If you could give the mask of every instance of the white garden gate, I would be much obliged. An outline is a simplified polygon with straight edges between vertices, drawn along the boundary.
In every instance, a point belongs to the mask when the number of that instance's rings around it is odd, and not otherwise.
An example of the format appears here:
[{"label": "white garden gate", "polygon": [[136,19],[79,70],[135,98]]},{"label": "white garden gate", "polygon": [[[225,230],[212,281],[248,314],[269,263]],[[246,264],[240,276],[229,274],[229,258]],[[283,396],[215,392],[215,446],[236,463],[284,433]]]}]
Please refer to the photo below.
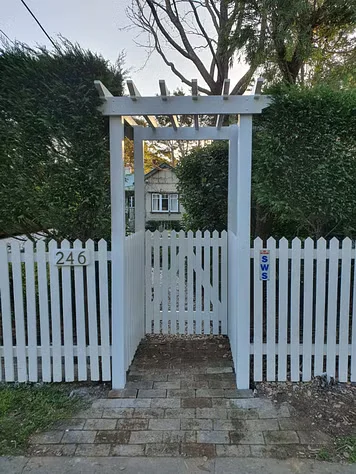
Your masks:
[{"label": "white garden gate", "polygon": [[202,235],[201,231],[193,232],[154,232],[146,231],[145,271],[146,302],[145,309],[146,333],[181,334],[227,334],[227,235],[226,230],[220,234],[216,231],[211,234],[208,230]]}]

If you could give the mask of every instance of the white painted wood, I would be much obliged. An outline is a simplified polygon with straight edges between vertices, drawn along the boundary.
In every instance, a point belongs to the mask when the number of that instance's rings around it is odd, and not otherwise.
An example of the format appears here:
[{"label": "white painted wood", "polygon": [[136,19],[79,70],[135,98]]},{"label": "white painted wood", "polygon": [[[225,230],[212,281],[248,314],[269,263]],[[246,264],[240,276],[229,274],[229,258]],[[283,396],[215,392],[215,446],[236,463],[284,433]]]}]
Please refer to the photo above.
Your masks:
[{"label": "white painted wood", "polygon": [[193,100],[188,96],[171,96],[168,101],[162,101],[160,97],[141,97],[138,99],[136,94],[134,101],[131,97],[108,97],[101,108],[103,115],[116,116],[142,116],[171,115],[214,115],[218,113],[227,115],[238,114],[246,114],[248,115],[261,113],[263,109],[269,105],[271,99],[267,96],[260,96],[260,100],[255,100],[252,95],[229,96],[229,100],[221,100],[221,96],[199,96],[199,100]]},{"label": "white painted wood", "polygon": [[140,311],[139,331],[137,345],[145,335],[145,234],[144,230],[139,232],[139,239],[140,261],[140,267],[138,271],[141,285],[140,292],[140,296],[139,298],[140,304],[139,313]]},{"label": "white painted wood", "polygon": [[9,276],[8,253],[6,242],[0,241],[0,303],[1,312],[0,316],[2,323],[3,342],[4,354],[3,353],[4,361],[4,367],[5,381],[12,382],[15,380],[13,350],[13,345],[11,308]]},{"label": "white painted wood", "polygon": [[94,84],[100,97],[105,98],[109,97],[113,97],[112,93],[110,92],[102,82],[98,80],[94,80]]},{"label": "white painted wood", "polygon": [[194,334],[193,327],[193,320],[194,316],[193,309],[193,290],[194,292],[193,283],[193,271],[195,264],[195,256],[193,251],[194,239],[193,232],[188,230],[187,237],[187,321],[188,325],[187,326],[188,334]]},{"label": "white painted wood", "polygon": [[211,298],[212,303],[213,327],[213,334],[219,334],[219,326],[220,320],[219,316],[220,312],[219,297],[219,233],[215,230],[212,234],[211,242],[212,254],[212,269]]},{"label": "white painted wood", "polygon": [[[228,230],[228,244],[227,248],[228,254],[228,299],[227,313],[228,333],[233,357],[232,359],[236,373],[237,365],[237,361],[236,357],[237,349],[236,345],[237,343],[237,333],[236,326],[237,328],[236,313],[237,309],[236,294],[236,262],[237,260],[236,255],[237,253],[236,236],[232,230]],[[229,180],[229,194],[231,189]]]},{"label": "white painted wood", "polygon": [[98,244],[99,268],[99,289],[100,311],[100,338],[101,354],[102,376],[102,380],[107,381],[111,380],[111,371],[110,348],[109,310],[108,301],[109,292],[108,287],[108,274],[107,251],[107,244],[105,240],[101,239]]},{"label": "white painted wood", "polygon": [[[222,96],[223,100],[228,100],[229,96],[230,80],[231,79],[226,78],[224,81],[222,91]],[[224,119],[224,115],[218,115],[216,121],[216,126],[219,130],[223,124]]]},{"label": "white painted wood", "polygon": [[[167,101],[170,95],[168,89],[164,80],[159,80],[159,84],[161,97],[163,101]],[[179,126],[177,117],[174,115],[169,115],[169,118],[171,122],[173,128],[176,130],[178,126]]]},{"label": "white painted wood", "polygon": [[303,320],[303,347],[302,370],[302,380],[307,381],[311,380],[312,360],[311,356],[312,351],[313,309],[313,290],[314,272],[313,257],[314,243],[311,238],[307,238],[304,243],[304,291]]},{"label": "white painted wood", "polygon": [[[85,320],[85,305],[86,307],[84,296],[84,269],[80,267],[74,267],[74,281],[75,303],[76,325],[76,343],[78,358],[78,380],[84,381],[88,379],[87,366],[86,345],[86,334],[87,330]],[[78,239],[74,241],[73,247],[76,249],[82,249],[84,244]]]},{"label": "white painted wood", "polygon": [[34,265],[34,250],[33,241],[27,240],[24,245],[25,263],[25,270],[26,306],[27,322],[28,368],[28,380],[31,382],[37,382],[38,380],[37,341],[37,319],[35,282]]},{"label": "white painted wood", "polygon": [[130,362],[130,357],[132,350],[132,319],[131,321],[132,313],[132,297],[131,293],[132,277],[132,265],[134,264],[133,259],[134,255],[133,250],[133,237],[134,236],[130,235],[125,237],[125,278],[124,282],[125,286],[125,311],[124,315],[125,319],[125,338],[126,342],[125,361],[125,369],[127,370],[129,366]]},{"label": "white painted wood", "polygon": [[144,170],[144,143],[141,136],[140,132],[143,127],[136,127],[134,133],[134,166],[135,172],[134,176],[135,182],[134,190],[135,196],[135,233],[140,231],[144,232],[145,228],[145,193]]},{"label": "white painted wood", "polygon": [[16,240],[11,243],[12,267],[13,287],[14,309],[17,358],[17,378],[19,382],[27,382],[27,364],[25,350],[26,343],[25,340],[24,307],[23,296],[23,290],[22,271],[20,257],[20,249],[19,244]]},{"label": "white painted wood", "polygon": [[162,275],[161,279],[162,283],[162,332],[166,334],[168,333],[168,322],[169,318],[168,309],[168,274],[169,276],[168,262],[169,242],[167,229],[162,234],[161,242],[162,244],[162,249],[161,253],[162,257]]},{"label": "white painted wood", "polygon": [[330,241],[329,275],[328,290],[328,299],[327,322],[327,365],[326,369],[328,376],[335,377],[336,361],[336,333],[337,311],[338,268],[338,257],[339,243],[338,239],[334,238]]},{"label": "white painted wood", "polygon": [[[254,89],[254,94],[255,96],[259,96],[261,93],[262,87],[264,80],[264,78],[262,77],[258,77],[260,78],[257,78]],[[256,97],[255,98],[256,100]]]},{"label": "white painted wood", "polygon": [[202,301],[202,271],[198,270],[202,268],[202,234],[200,230],[196,232],[195,240],[196,254],[196,280],[195,297],[195,301],[196,307],[195,305],[196,315],[195,317],[196,321],[196,334],[202,334],[202,310],[203,306]]},{"label": "white painted wood", "polygon": [[267,248],[270,252],[269,259],[269,279],[267,282],[267,381],[275,381],[276,377],[276,260],[275,256],[276,242],[274,238],[269,238],[267,241]]},{"label": "white painted wood", "polygon": [[192,98],[193,100],[197,100],[199,95],[198,90],[198,84],[197,79],[192,79],[191,81],[192,85],[191,92]]},{"label": "white painted wood", "polygon": [[349,362],[348,352],[349,332],[350,304],[350,293],[351,271],[352,242],[349,238],[345,238],[342,243],[342,257],[341,280],[340,309],[339,340],[339,382],[348,382]]},{"label": "white painted wood", "polygon": [[[237,201],[236,231],[237,241],[237,283],[236,287],[237,309],[236,317],[237,321],[237,352],[234,356],[238,362],[236,375],[237,385],[239,389],[249,388],[250,380],[250,357],[249,353],[250,329],[250,230],[251,196],[252,140],[252,115],[240,115],[239,122],[238,146],[237,161],[237,187],[235,197]],[[233,96],[227,101],[223,101],[224,105],[228,105],[237,96]],[[251,110],[250,106],[246,106],[246,109]]]},{"label": "white painted wood", "polygon": [[145,330],[147,334],[151,334],[152,330],[152,322],[154,318],[153,309],[153,273],[154,269],[152,261],[153,251],[153,234],[149,231],[145,231],[145,242],[146,246],[145,259],[145,295],[146,299],[145,310],[145,324],[146,328]]},{"label": "white painted wood", "polygon": [[[102,82],[98,80],[94,80],[94,84],[97,90],[100,97],[104,99],[108,98],[109,97],[113,97],[110,91],[106,88]],[[124,117],[125,120],[129,125],[133,126],[137,126],[137,123],[132,117],[128,116],[129,117]]]},{"label": "white painted wood", "polygon": [[[52,361],[53,381],[58,382],[62,381],[62,357],[61,353],[62,341],[62,329],[61,311],[60,300],[59,277],[59,269],[50,262],[49,265],[50,287],[50,302],[51,320],[52,342]],[[51,255],[58,248],[56,240],[51,240],[48,247]],[[83,301],[81,301],[81,305],[83,305]]]},{"label": "white painted wood", "polygon": [[228,291],[227,272],[228,268],[227,261],[228,252],[227,239],[227,232],[223,231],[220,238],[221,242],[220,247],[221,256],[220,269],[221,284],[220,289],[220,314],[221,328],[222,334],[226,335],[228,330],[227,325],[227,309]]},{"label": "white painted wood", "polygon": [[301,253],[301,241],[296,237],[292,242],[291,280],[291,353],[290,357],[291,361],[291,381],[300,381],[300,373],[299,342],[300,344],[299,335],[300,325],[299,321],[300,315],[300,275]]},{"label": "white painted wood", "polygon": [[316,276],[316,288],[315,331],[315,346],[314,369],[314,375],[316,376],[324,374],[324,342],[325,320],[325,296],[326,274],[326,242],[324,238],[320,238],[317,242],[317,253],[316,257],[317,261]]},{"label": "white painted wood", "polygon": [[[140,103],[140,100],[138,100],[141,96],[137,88],[133,82],[132,80],[127,80],[127,84],[129,91],[131,100],[134,102],[139,101]],[[146,120],[150,127],[155,128],[159,126],[159,124],[156,118],[156,117],[146,114],[138,114],[140,115],[144,115],[145,120]],[[126,115],[137,115],[135,114],[123,114]]]},{"label": "white painted wood", "polygon": [[289,292],[288,285],[289,278],[288,271],[289,262],[288,255],[288,242],[286,238],[282,238],[279,242],[279,277],[278,281],[279,285],[278,292],[279,303],[278,324],[278,381],[287,381],[287,347],[288,325],[288,296]]},{"label": "white painted wood", "polygon": [[185,266],[186,252],[186,240],[185,233],[182,229],[179,233],[179,252],[178,256],[179,262],[179,334],[185,334],[185,296],[186,292],[185,283],[185,272],[186,264]]},{"label": "white painted wood", "polygon": [[263,368],[262,349],[263,337],[262,333],[263,317],[263,283],[259,277],[260,271],[259,267],[260,263],[260,251],[264,245],[262,241],[259,237],[254,240],[254,313],[254,353],[254,381],[263,381]]},{"label": "white painted wood", "polygon": [[38,278],[39,305],[40,323],[41,358],[42,364],[42,380],[45,382],[50,382],[52,378],[51,369],[50,346],[50,338],[48,302],[48,281],[47,274],[46,251],[45,241],[38,241],[36,244]]},{"label": "white painted wood", "polygon": [[[352,250],[352,258],[354,259],[353,280],[353,288],[352,299],[353,303],[352,310],[352,323],[351,346],[351,370],[350,381],[355,383],[356,379],[356,355],[355,357],[356,351],[356,329],[355,331],[356,325],[356,248]],[[0,256],[0,262],[1,260],[1,254]]]},{"label": "white painted wood", "polygon": [[111,235],[112,283],[112,384],[113,389],[117,389],[124,388],[126,380],[125,359],[126,350],[125,333],[125,320],[124,316],[125,306],[124,279],[125,272],[124,263],[125,223],[125,206],[124,173],[123,159],[124,155],[124,126],[122,117],[110,117],[110,171],[111,177],[110,181],[111,185]]},{"label": "white painted wood", "polygon": [[153,326],[154,333],[160,333],[161,330],[160,325],[161,316],[160,318],[161,304],[161,297],[162,293],[161,288],[161,263],[160,254],[161,242],[161,238],[160,231],[156,230],[153,236],[154,258],[154,307],[153,311],[154,321],[154,328]]},{"label": "white painted wood", "polygon": [[[74,366],[73,343],[73,317],[72,302],[71,279],[71,268],[67,266],[61,267],[62,283],[62,296],[63,318],[64,340],[64,353],[65,381],[69,382],[74,381]],[[61,243],[61,249],[66,250],[70,249],[70,242],[64,239]]]},{"label": "white painted wood", "polygon": [[171,334],[177,334],[177,286],[178,278],[177,280],[178,269],[177,248],[178,242],[176,230],[171,232],[171,258],[170,281],[170,298],[171,296],[170,303],[171,327]]},{"label": "white painted wood", "polygon": [[[99,370],[98,347],[98,321],[97,308],[96,285],[96,271],[94,261],[92,264],[88,265],[86,273],[87,295],[88,315],[89,335],[90,357],[90,378],[94,381],[99,380]],[[94,252],[94,242],[90,239],[86,242],[85,247],[92,256]]]},{"label": "white painted wood", "polygon": [[210,295],[210,265],[211,261],[210,256],[210,231],[205,231],[203,235],[204,247],[204,261],[203,259],[204,267],[203,281],[204,291],[204,311],[203,315],[204,333],[206,335],[212,333],[210,325],[211,318],[210,303],[211,302]]},{"label": "white painted wood", "polygon": [[197,129],[192,127],[178,127],[176,131],[170,127],[160,127],[154,130],[148,127],[139,127],[135,128],[135,135],[138,128],[140,136],[144,140],[194,140],[192,141],[201,140],[227,140],[231,137],[232,131],[238,127],[232,125],[227,127],[221,127],[219,130],[215,127],[202,127]]}]

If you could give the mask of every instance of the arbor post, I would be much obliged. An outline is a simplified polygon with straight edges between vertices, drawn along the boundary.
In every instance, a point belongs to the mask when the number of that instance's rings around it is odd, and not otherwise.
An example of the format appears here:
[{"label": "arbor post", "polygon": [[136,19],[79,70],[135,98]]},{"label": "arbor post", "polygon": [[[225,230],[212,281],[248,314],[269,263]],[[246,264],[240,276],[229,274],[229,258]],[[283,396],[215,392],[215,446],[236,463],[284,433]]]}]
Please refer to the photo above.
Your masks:
[{"label": "arbor post", "polygon": [[237,172],[237,191],[235,195],[237,200],[236,231],[236,304],[237,309],[236,314],[236,342],[236,380],[238,389],[245,389],[249,388],[250,378],[250,233],[251,211],[251,181],[252,159],[252,115],[239,115],[239,126],[237,162],[236,172]]},{"label": "arbor post", "polygon": [[122,116],[110,116],[110,172],[111,194],[111,257],[112,279],[111,283],[112,287],[112,389],[119,389],[124,388],[126,382],[125,359],[125,293],[124,288],[125,268],[124,264],[125,246],[125,207],[124,164],[124,124]]}]

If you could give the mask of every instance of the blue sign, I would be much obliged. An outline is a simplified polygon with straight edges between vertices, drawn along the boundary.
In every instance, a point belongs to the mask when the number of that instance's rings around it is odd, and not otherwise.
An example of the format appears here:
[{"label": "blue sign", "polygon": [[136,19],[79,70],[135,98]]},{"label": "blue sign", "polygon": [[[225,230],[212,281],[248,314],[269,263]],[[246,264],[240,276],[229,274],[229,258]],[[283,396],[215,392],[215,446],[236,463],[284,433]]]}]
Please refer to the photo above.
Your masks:
[{"label": "blue sign", "polygon": [[269,272],[270,266],[270,251],[265,249],[264,250],[260,250],[260,280],[264,281],[268,281],[270,278]]}]

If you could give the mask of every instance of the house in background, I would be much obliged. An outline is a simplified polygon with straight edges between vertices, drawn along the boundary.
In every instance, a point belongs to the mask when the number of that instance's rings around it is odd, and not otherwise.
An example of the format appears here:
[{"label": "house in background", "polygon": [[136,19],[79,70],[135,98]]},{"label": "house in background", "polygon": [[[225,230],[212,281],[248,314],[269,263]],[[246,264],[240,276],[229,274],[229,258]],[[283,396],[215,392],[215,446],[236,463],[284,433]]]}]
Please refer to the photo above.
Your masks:
[{"label": "house in background", "polygon": [[[180,222],[184,213],[184,209],[179,199],[179,194],[177,189],[178,181],[174,168],[170,165],[166,163],[162,164],[145,175],[145,216],[146,228],[152,230],[174,229],[178,230],[180,227]],[[125,171],[126,207],[127,222],[130,229],[134,227],[134,174]]]}]

